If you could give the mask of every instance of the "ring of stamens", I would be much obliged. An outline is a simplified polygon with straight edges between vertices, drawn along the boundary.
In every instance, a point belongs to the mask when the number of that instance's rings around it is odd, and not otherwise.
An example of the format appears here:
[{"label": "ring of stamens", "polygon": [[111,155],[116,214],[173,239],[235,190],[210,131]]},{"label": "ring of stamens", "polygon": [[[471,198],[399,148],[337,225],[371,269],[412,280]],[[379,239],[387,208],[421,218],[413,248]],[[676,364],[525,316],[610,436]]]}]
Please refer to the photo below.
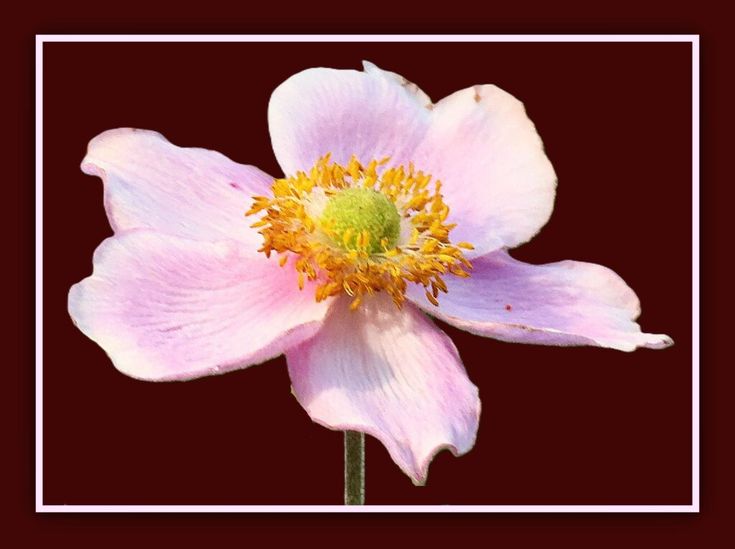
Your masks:
[{"label": "ring of stamens", "polygon": [[[433,192],[428,189],[433,176],[417,170],[411,162],[408,166],[385,167],[389,159],[375,160],[363,164],[353,156],[345,166],[330,161],[328,154],[318,160],[309,172],[297,172],[294,176],[275,180],[272,186],[273,197],[256,196],[247,216],[262,213],[260,219],[251,225],[258,228],[265,241],[259,251],[270,257],[273,252],[280,254],[280,265],[285,266],[291,256],[298,275],[298,288],[303,289],[306,280],[316,281],[315,299],[320,301],[343,292],[352,297],[351,308],[356,309],[367,295],[385,290],[399,309],[403,304],[408,283],[422,284],[429,302],[438,305],[438,293],[448,291],[442,276],[449,274],[466,278],[472,266],[462,252],[474,248],[467,242],[450,243],[449,233],[457,225],[446,223],[449,212],[440,192],[442,182],[435,180]],[[345,192],[359,194],[354,189],[368,189],[380,194],[389,200],[400,217],[400,235],[387,234],[382,237],[378,229],[355,231],[335,222],[335,216],[325,215],[338,201],[332,199]]]}]

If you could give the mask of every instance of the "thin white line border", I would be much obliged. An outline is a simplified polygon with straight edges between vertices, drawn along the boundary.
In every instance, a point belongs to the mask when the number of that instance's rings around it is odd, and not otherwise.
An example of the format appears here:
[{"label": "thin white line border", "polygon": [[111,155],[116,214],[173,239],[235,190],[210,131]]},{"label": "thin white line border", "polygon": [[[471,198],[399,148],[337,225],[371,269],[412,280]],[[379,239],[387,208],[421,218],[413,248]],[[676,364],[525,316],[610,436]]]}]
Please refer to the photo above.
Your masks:
[{"label": "thin white line border", "polygon": [[[130,34],[108,35],[45,34],[36,36],[35,47],[35,131],[35,182],[36,188],[35,219],[35,292],[36,296],[35,349],[35,511],[41,513],[250,513],[293,512],[316,513],[321,512],[376,513],[387,512],[408,513],[695,513],[700,511],[700,365],[699,361],[700,329],[699,291],[700,281],[700,157],[699,153],[700,133],[699,105],[700,97],[700,61],[699,34],[608,34],[462,35],[322,34],[184,35],[178,34],[164,35]],[[572,43],[601,42],[643,42],[654,43],[683,42],[692,44],[692,386],[692,503],[688,505],[378,505],[353,506],[333,505],[48,505],[43,503],[43,215],[43,46],[47,43],[69,43],[122,42],[195,42],[407,42],[568,42]]]}]

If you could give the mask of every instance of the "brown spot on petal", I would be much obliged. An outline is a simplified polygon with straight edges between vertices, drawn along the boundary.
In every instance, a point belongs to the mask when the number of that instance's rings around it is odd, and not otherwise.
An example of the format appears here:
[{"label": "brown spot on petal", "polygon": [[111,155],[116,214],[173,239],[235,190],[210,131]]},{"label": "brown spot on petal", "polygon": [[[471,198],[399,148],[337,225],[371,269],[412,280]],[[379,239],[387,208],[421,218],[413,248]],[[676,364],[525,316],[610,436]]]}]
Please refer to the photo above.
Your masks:
[{"label": "brown spot on petal", "polygon": [[510,304],[506,304],[505,306],[505,310],[509,312],[512,311],[512,305]]},{"label": "brown spot on petal", "polygon": [[[420,90],[418,86],[404,77],[400,76],[400,81],[401,86],[408,89],[412,94],[417,95]],[[433,103],[429,102],[423,106],[428,110],[433,110],[434,106]]]},{"label": "brown spot on petal", "polygon": [[480,94],[480,86],[475,86],[474,89],[474,98],[475,102],[479,103],[482,99],[482,97]]}]

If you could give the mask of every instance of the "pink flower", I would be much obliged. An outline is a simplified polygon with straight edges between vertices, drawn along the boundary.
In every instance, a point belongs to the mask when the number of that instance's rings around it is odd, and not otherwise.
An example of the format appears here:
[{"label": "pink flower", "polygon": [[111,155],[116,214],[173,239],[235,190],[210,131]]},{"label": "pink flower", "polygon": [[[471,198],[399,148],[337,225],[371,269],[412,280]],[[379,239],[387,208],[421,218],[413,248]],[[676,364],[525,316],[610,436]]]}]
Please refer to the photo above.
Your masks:
[{"label": "pink flower", "polygon": [[506,251],[529,240],[547,221],[553,209],[556,176],[521,102],[493,85],[473,86],[434,103],[416,85],[365,62],[364,72],[315,68],[294,75],[273,91],[268,112],[272,146],[286,177],[280,180],[209,150],[176,147],[156,132],[131,129],[110,130],[92,139],[81,169],[102,178],[105,184],[105,207],[115,235],[102,243],[94,254],[94,274],[70,288],[69,311],[79,329],[101,346],[121,372],[142,380],[183,380],[244,368],[285,353],[295,396],[313,420],[331,429],[363,431],[381,440],[398,466],[417,484],[425,482],[430,461],[444,447],[457,456],[472,449],[478,428],[481,402],[452,342],[423,312],[475,334],[510,341],[559,345],[592,345],[630,351],[639,347],[660,348],[672,344],[668,336],[643,333],[634,321],[640,311],[637,296],[614,271],[595,264],[568,261],[536,266],[514,260]]}]

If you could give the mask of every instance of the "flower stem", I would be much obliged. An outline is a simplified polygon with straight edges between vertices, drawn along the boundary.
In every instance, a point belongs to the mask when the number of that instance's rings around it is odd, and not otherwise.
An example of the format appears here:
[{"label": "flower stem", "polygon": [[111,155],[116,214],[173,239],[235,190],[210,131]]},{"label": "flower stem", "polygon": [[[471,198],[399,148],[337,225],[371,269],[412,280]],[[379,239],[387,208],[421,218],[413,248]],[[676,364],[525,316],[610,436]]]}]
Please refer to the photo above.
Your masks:
[{"label": "flower stem", "polygon": [[364,500],[365,458],[364,443],[364,433],[353,431],[344,431],[344,497],[345,505],[364,505]]}]

